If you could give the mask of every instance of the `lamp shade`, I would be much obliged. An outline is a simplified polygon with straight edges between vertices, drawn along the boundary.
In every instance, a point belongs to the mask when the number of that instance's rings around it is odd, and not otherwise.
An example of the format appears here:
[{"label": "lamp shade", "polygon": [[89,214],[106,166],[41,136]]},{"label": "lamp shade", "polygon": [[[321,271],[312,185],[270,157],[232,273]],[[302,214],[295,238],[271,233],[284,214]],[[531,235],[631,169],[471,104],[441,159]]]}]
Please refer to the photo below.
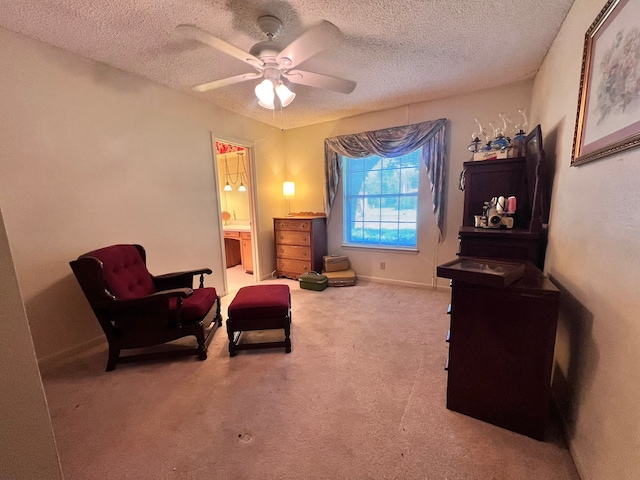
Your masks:
[{"label": "lamp shade", "polygon": [[274,109],[274,102],[275,98],[274,87],[273,83],[269,79],[265,79],[259,84],[255,88],[255,93],[259,101],[258,103],[261,107],[269,109]]},{"label": "lamp shade", "polygon": [[291,181],[287,181],[283,182],[283,198],[286,200],[290,200],[295,198],[295,183]]},{"label": "lamp shade", "polygon": [[291,91],[287,86],[281,83],[275,87],[275,92],[280,100],[281,104],[283,108],[288,106],[295,98],[296,94]]}]

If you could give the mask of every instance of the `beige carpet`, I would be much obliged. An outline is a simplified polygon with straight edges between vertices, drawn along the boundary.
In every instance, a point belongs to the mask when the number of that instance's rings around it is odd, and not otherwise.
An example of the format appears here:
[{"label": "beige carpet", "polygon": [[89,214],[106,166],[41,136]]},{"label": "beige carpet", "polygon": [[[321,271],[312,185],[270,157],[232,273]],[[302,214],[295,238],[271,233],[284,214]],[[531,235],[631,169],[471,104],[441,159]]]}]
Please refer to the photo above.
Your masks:
[{"label": "beige carpet", "polygon": [[236,266],[226,269],[227,279],[227,288],[230,293],[236,291],[243,286],[245,286],[254,283],[254,275],[246,273],[241,264]]},{"label": "beige carpet", "polygon": [[[114,372],[105,373],[106,346],[95,349],[80,358],[42,374],[66,480],[103,479],[472,479],[578,479],[570,456],[556,426],[550,428],[547,442],[540,442],[445,409],[446,379],[445,371],[448,293],[365,282],[354,287],[330,288],[321,293],[300,289],[296,281],[274,280],[267,283],[286,283],[292,288],[292,354],[284,354],[284,349],[241,352],[232,359],[228,357],[226,331],[218,329],[205,362],[190,357],[156,362],[119,365]],[[224,298],[224,317],[231,297]]]}]

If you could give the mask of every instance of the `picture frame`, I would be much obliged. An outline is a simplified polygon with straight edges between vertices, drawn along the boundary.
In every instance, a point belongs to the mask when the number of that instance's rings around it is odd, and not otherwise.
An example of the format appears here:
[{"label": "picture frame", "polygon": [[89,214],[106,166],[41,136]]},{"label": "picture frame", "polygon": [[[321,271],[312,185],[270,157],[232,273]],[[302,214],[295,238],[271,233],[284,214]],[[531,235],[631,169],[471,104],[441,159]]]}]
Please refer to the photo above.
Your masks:
[{"label": "picture frame", "polygon": [[640,37],[637,20],[640,16],[640,0],[608,0],[603,8],[585,34],[578,106],[571,161],[573,167],[636,147],[640,146],[640,61],[635,54]]}]

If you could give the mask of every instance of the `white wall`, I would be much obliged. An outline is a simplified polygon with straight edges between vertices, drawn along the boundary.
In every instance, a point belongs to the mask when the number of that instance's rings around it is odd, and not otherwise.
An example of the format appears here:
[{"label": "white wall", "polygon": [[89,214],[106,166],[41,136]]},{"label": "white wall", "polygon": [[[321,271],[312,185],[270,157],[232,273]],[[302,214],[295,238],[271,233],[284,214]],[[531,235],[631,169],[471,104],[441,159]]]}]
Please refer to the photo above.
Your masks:
[{"label": "white wall", "polygon": [[637,375],[640,362],[640,323],[638,319],[640,292],[636,285],[640,263],[640,149],[632,150],[577,167],[570,167],[570,162],[577,106],[584,35],[606,2],[600,0],[577,0],[567,17],[535,80],[532,101],[534,120],[541,122],[547,156],[556,167],[545,270],[562,291],[562,307],[556,345],[556,365],[553,383],[554,394],[561,407],[573,456],[583,480],[599,480],[640,478],[640,382]]},{"label": "white wall", "polygon": [[[118,242],[142,244],[147,249],[149,270],[156,274],[206,266],[214,270],[206,285],[222,288],[222,241],[211,137],[241,141],[254,147],[261,189],[274,190],[273,196],[263,195],[260,217],[278,215],[285,206],[280,194],[284,159],[272,153],[282,150],[283,134],[275,129],[125,73],[0,28],[0,64],[5,65],[0,76],[0,104],[5,114],[0,116],[0,201],[38,359],[67,354],[88,343],[105,340],[67,263],[86,251]],[[272,222],[263,219],[258,236],[271,242],[260,242],[260,269],[271,273],[274,263]]]},{"label": "white wall", "polygon": [[[463,192],[458,189],[459,175],[463,168],[463,162],[470,160],[471,155],[467,148],[471,140],[472,133],[478,130],[474,118],[478,118],[489,131],[489,121],[499,121],[499,112],[504,112],[517,123],[519,119],[518,109],[524,108],[529,109],[532,84],[532,80],[474,93],[387,110],[291,130],[285,132],[287,178],[296,182],[296,199],[291,201],[291,211],[324,211],[324,138],[421,122],[446,117],[448,121],[447,126],[446,220],[443,243],[438,246],[428,179],[423,168],[421,172],[421,191],[419,199],[418,254],[342,248],[342,202],[340,191],[329,220],[329,252],[340,252],[348,255],[358,276],[378,279],[387,282],[427,286],[436,282],[441,285],[447,285],[449,280],[436,278],[435,270],[438,264],[454,259],[458,250],[457,232],[462,221],[463,205]],[[381,271],[379,262],[385,262],[386,268]]]},{"label": "white wall", "polygon": [[63,479],[48,410],[25,311],[22,302],[1,211],[0,212],[0,310],[2,314],[0,325],[0,381],[2,391],[0,401],[0,479]]}]

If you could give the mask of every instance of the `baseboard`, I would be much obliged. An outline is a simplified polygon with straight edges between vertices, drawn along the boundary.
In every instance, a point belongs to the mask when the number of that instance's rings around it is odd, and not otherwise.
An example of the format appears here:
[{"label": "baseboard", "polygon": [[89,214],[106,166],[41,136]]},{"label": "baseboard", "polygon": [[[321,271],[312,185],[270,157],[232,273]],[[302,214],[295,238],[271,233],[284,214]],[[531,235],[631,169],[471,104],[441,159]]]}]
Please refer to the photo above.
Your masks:
[{"label": "baseboard", "polygon": [[38,365],[41,372],[61,364],[103,343],[107,344],[104,336],[100,334],[100,336],[78,345],[72,347],[38,359]]},{"label": "baseboard", "polygon": [[575,466],[579,476],[583,480],[589,480],[590,478],[588,471],[585,467],[584,463],[581,458],[574,449],[571,441],[568,435],[569,429],[569,425],[562,413],[560,406],[552,390],[551,395],[551,400],[552,406],[555,410],[556,414],[560,421],[560,430]]},{"label": "baseboard", "polygon": [[448,290],[451,288],[447,286],[446,287],[434,285],[423,283],[400,280],[391,279],[387,278],[370,276],[364,276],[358,274],[357,277],[360,280],[370,281],[374,283],[388,284],[402,286],[410,287],[412,288],[429,289],[441,291]]}]

